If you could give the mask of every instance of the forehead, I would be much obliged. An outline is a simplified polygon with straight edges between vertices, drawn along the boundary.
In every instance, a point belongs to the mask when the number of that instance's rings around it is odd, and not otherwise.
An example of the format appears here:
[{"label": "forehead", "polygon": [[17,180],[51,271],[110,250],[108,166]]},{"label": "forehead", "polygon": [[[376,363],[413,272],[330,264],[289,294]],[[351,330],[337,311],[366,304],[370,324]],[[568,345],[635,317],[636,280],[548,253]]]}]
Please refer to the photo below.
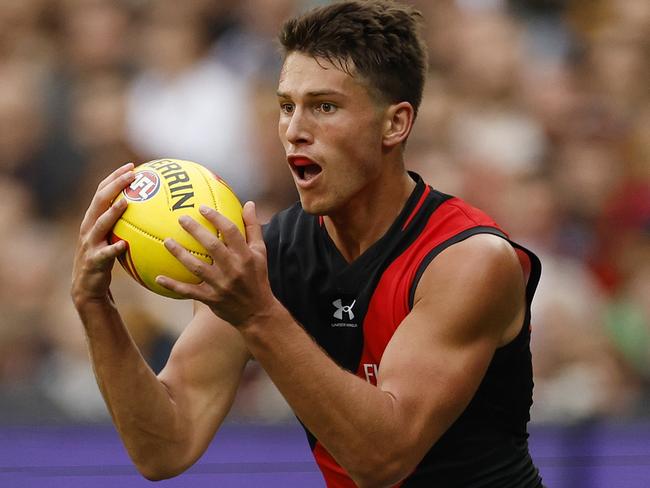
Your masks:
[{"label": "forehead", "polygon": [[309,55],[298,52],[293,52],[286,57],[279,77],[278,91],[294,96],[315,92],[334,91],[355,96],[367,91],[366,87],[359,77],[355,77],[345,72],[328,60],[323,58],[315,58]]}]

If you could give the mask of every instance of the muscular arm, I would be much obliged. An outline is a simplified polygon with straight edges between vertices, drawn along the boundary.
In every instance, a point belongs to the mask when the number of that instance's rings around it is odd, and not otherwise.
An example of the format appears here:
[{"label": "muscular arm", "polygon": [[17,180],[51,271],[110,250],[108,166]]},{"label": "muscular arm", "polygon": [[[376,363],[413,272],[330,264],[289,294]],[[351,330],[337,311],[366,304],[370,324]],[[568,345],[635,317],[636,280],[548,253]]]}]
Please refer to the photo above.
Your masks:
[{"label": "muscular arm", "polygon": [[479,236],[449,248],[432,263],[419,284],[413,309],[397,330],[386,349],[379,370],[377,387],[337,367],[286,314],[283,320],[256,324],[241,330],[251,352],[262,364],[300,418],[332,455],[361,486],[377,486],[395,483],[409,474],[431,446],[464,410],[477,389],[495,350],[523,320],[523,281],[517,259],[504,241],[492,236]]},{"label": "muscular arm", "polygon": [[197,306],[193,319],[178,339],[165,368],[157,377],[142,358],[109,295],[110,273],[116,256],[124,250],[123,244],[107,244],[106,235],[125,207],[124,203],[111,204],[115,196],[130,180],[126,165],[101,183],[81,226],[73,274],[72,297],[83,323],[95,375],[114,422],[132,459],[144,476],[153,479],[169,477],[179,473],[195,462],[204,451],[229,409],[249,354],[241,336],[233,328],[216,317],[203,305]]},{"label": "muscular arm", "polygon": [[[522,323],[524,310],[524,287],[522,273],[515,253],[505,241],[494,236],[478,235],[448,248],[429,265],[418,286],[413,309],[397,330],[386,349],[380,365],[377,387],[340,368],[321,350],[278,302],[270,296],[259,265],[250,267],[245,264],[257,260],[248,255],[239,262],[240,254],[247,254],[236,242],[230,245],[234,254],[220,248],[214,254],[223,254],[222,268],[234,260],[233,269],[225,269],[226,279],[211,277],[211,272],[172,243],[169,248],[198,275],[211,282],[210,291],[161,279],[161,283],[177,291],[202,298],[217,313],[229,316],[229,321],[237,326],[248,348],[264,368],[302,421],[360,486],[380,486],[393,484],[409,474],[431,446],[464,410],[478,387],[496,348],[514,337]],[[258,253],[260,236],[249,226],[249,244],[254,254]],[[229,225],[222,218],[214,217],[213,223],[223,230]],[[201,240],[201,231],[191,225],[187,228]],[[244,219],[250,224],[252,218],[249,206]],[[246,302],[244,296],[256,296],[255,302]],[[226,235],[236,240],[235,233],[225,230]],[[239,266],[248,272],[237,273]]]},{"label": "muscular arm", "polygon": [[177,475],[193,464],[203,453],[230,409],[249,354],[240,335],[229,325],[222,322],[202,306],[176,342],[166,366],[157,377],[143,359],[113,305],[97,303],[80,307],[80,314],[85,325],[89,350],[96,378],[115,425],[132,460],[144,476],[150,479],[162,479]]}]

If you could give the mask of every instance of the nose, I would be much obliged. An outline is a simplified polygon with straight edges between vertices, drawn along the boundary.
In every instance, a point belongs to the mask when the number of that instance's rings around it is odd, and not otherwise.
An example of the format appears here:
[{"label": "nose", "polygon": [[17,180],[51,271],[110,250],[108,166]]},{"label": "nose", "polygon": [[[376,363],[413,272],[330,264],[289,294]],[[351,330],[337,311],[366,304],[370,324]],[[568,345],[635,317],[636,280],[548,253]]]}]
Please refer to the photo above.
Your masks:
[{"label": "nose", "polygon": [[294,145],[309,144],[313,141],[313,128],[308,116],[301,108],[295,107],[293,113],[280,123],[281,129],[284,122],[284,136],[288,142]]}]

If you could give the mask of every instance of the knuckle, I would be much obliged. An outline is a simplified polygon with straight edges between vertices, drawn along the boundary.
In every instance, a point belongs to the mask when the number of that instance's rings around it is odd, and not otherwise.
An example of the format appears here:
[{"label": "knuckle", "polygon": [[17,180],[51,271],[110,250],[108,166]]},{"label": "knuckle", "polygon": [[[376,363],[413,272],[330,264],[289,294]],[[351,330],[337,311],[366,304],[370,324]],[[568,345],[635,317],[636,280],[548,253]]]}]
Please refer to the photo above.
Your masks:
[{"label": "knuckle", "polygon": [[108,188],[112,182],[110,182],[110,181],[97,189],[96,195],[101,197],[105,195],[107,191]]},{"label": "knuckle", "polygon": [[255,259],[253,255],[251,253],[247,253],[247,254],[243,256],[241,260],[241,264],[238,268],[239,273],[244,273],[246,269],[249,269],[255,266]]},{"label": "knuckle", "polygon": [[96,228],[98,232],[102,232],[103,233],[107,228],[110,221],[111,215],[107,213],[103,213],[100,217],[99,216],[95,224],[95,228]]},{"label": "knuckle", "polygon": [[96,262],[102,262],[113,257],[115,253],[115,247],[107,244],[100,247],[96,252]]},{"label": "knuckle", "polygon": [[95,196],[97,202],[100,204],[104,205],[108,203],[108,194],[109,186],[106,186],[98,191]]},{"label": "knuckle", "polygon": [[261,243],[257,243],[252,246],[251,246],[255,252],[259,254],[265,261],[267,257],[267,251],[266,247],[262,241]]},{"label": "knuckle", "polygon": [[235,226],[231,220],[225,216],[222,215],[221,222],[221,227],[222,227],[224,231],[231,232]]},{"label": "knuckle", "polygon": [[227,218],[220,214],[217,214],[218,218],[216,219],[215,220],[215,225],[220,233],[222,234],[226,234],[230,232],[230,227],[231,223]]},{"label": "knuckle", "polygon": [[208,242],[206,247],[209,252],[209,253],[214,254],[214,253],[219,251],[222,245],[222,243],[218,240],[220,239],[212,239]]},{"label": "knuckle", "polygon": [[78,249],[77,255],[86,256],[89,254],[90,248],[87,236],[85,235],[81,235],[79,239],[77,247]]},{"label": "knuckle", "polygon": [[95,263],[100,266],[105,262],[112,258],[112,249],[108,248],[103,248],[98,251],[96,255]]},{"label": "knuckle", "polygon": [[228,234],[228,236],[232,238],[233,237],[238,235],[239,234],[239,230],[234,223],[233,223],[229,220],[227,220],[227,224],[224,227],[224,232]]},{"label": "knuckle", "polygon": [[178,294],[183,296],[187,296],[187,290],[183,284],[178,282],[172,281],[164,283],[164,287]]},{"label": "knuckle", "polygon": [[193,259],[189,264],[189,270],[195,275],[199,277],[203,277],[205,274],[205,263],[197,259]]},{"label": "knuckle", "polygon": [[99,211],[100,207],[101,209],[103,205],[103,195],[102,191],[98,191],[93,197],[91,203],[89,210],[90,210],[94,213]]},{"label": "knuckle", "polygon": [[221,288],[224,290],[232,290],[236,288],[238,284],[239,280],[236,274],[229,274],[227,275],[223,275],[221,282]]}]

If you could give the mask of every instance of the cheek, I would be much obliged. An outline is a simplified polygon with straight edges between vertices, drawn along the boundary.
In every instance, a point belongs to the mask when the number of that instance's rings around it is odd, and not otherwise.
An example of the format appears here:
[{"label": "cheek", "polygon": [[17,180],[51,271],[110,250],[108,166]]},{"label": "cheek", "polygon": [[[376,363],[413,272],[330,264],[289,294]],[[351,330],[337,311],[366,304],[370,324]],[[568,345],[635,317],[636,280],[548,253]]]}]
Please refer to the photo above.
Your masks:
[{"label": "cheek", "polygon": [[287,123],[281,120],[278,122],[277,129],[277,133],[279,140],[285,149],[287,148],[288,144],[288,142],[286,136],[286,132],[288,127]]},{"label": "cheek", "polygon": [[341,148],[345,147],[347,151],[352,151],[356,153],[366,154],[380,150],[381,143],[380,130],[376,120],[372,119],[361,118],[355,120],[349,121],[334,128],[329,128],[329,136],[332,140],[336,137],[336,144]]},{"label": "cheek", "polygon": [[[366,171],[379,164],[382,156],[381,151],[381,138],[377,136],[376,130],[367,130],[359,131],[357,130],[354,137],[347,137],[346,144],[344,150],[349,159],[356,162],[355,166],[362,171]],[[365,127],[360,125],[359,127]]]}]

